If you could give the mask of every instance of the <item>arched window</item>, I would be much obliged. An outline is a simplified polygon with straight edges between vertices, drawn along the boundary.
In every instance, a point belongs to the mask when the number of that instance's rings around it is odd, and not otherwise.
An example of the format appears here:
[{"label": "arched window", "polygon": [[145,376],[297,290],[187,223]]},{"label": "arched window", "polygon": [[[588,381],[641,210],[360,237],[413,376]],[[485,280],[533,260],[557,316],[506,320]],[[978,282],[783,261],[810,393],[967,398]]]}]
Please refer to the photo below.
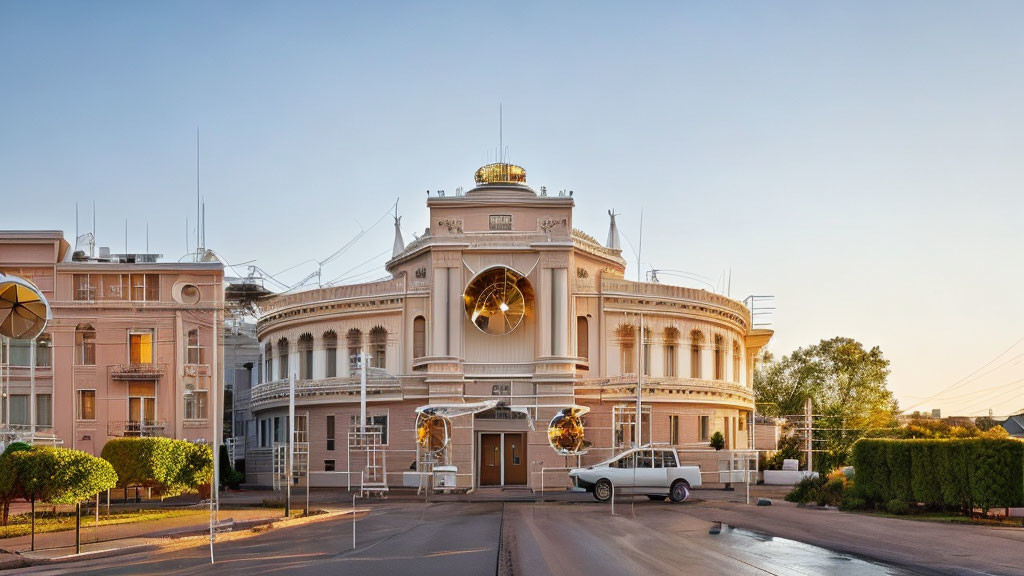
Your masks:
[{"label": "arched window", "polygon": [[733,382],[740,383],[741,353],[740,346],[738,342],[734,342],[733,345]]},{"label": "arched window", "polygon": [[278,356],[279,360],[278,365],[278,379],[285,379],[289,378],[288,363],[289,357],[289,346],[287,338],[280,338],[278,344]]},{"label": "arched window", "polygon": [[679,331],[674,327],[667,327],[664,332],[664,337],[665,341],[664,348],[664,375],[667,377],[677,377],[676,362],[679,335]]},{"label": "arched window", "polygon": [[690,377],[697,379],[702,378],[702,364],[701,360],[704,337],[700,331],[695,330],[691,332],[691,349],[690,353],[691,363]]},{"label": "arched window", "polygon": [[380,326],[376,326],[369,332],[371,362],[370,366],[376,368],[385,369],[387,364],[386,359],[386,349],[388,333],[386,329]]},{"label": "arched window", "polygon": [[309,333],[303,333],[298,340],[299,364],[299,378],[309,380],[313,378],[313,336]]},{"label": "arched window", "polygon": [[89,324],[80,324],[76,327],[75,340],[75,363],[78,365],[96,365],[96,333],[93,327]]},{"label": "arched window", "polygon": [[634,344],[636,336],[636,329],[631,325],[620,325],[617,331],[617,336],[619,341],[621,374],[632,374],[636,372],[635,367],[635,353]]},{"label": "arched window", "polygon": [[724,380],[724,358],[725,354],[724,343],[724,338],[720,335],[714,335],[714,380]]},{"label": "arched window", "polygon": [[359,357],[361,353],[362,343],[362,332],[356,328],[351,328],[347,334],[347,345],[349,360],[350,371],[354,373],[355,371],[359,369]]},{"label": "arched window", "polygon": [[325,351],[325,377],[332,378],[337,376],[337,366],[338,338],[336,332],[329,330],[323,334],[323,343]]},{"label": "arched window", "polygon": [[577,357],[587,359],[589,359],[589,338],[588,321],[585,316],[577,316]]},{"label": "arched window", "polygon": [[201,364],[201,351],[199,343],[199,333],[198,328],[193,328],[187,332],[187,344],[186,363],[196,365]]},{"label": "arched window", "polygon": [[424,316],[418,316],[414,318],[413,325],[413,358],[416,359],[426,356],[426,322]]},{"label": "arched window", "polygon": [[264,381],[269,382],[273,380],[272,364],[273,360],[273,352],[272,343],[267,342],[264,354]]}]

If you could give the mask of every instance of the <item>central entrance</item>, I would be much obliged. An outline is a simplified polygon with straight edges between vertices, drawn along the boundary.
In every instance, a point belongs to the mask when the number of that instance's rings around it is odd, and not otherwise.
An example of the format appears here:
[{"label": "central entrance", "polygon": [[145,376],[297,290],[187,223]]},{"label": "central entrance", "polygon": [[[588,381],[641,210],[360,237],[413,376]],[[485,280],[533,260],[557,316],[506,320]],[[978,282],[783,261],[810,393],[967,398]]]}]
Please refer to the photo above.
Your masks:
[{"label": "central entrance", "polygon": [[527,475],[525,433],[517,432],[503,432],[499,433],[480,433],[479,474],[479,480],[480,486],[521,486],[527,484]]}]

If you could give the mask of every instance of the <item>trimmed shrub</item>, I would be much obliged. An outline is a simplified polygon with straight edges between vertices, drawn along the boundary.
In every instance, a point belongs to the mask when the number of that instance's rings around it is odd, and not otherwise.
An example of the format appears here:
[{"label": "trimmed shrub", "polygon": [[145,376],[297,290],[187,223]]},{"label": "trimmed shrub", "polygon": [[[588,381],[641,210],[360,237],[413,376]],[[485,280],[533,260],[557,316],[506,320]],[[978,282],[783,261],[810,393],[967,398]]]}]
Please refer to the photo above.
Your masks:
[{"label": "trimmed shrub", "polygon": [[111,463],[118,476],[117,486],[126,489],[132,486],[141,486],[156,489],[164,498],[195,491],[201,486],[209,483],[212,470],[212,451],[209,446],[194,444],[188,441],[163,438],[117,438],[107,442],[102,451],[101,456]]},{"label": "trimmed shrub", "polygon": [[55,504],[73,504],[87,499],[116,485],[117,477],[113,468],[108,462],[81,451],[54,447],[35,447],[28,451],[20,451],[10,455],[11,467],[15,471],[17,489],[21,497],[31,501],[43,501]]},{"label": "trimmed shrub", "polygon": [[907,515],[910,511],[909,504],[905,501],[897,499],[891,499],[886,504],[886,511],[891,514],[900,515]]},{"label": "trimmed shrub", "polygon": [[915,501],[923,503],[932,508],[941,508],[944,504],[942,489],[942,474],[938,473],[942,467],[937,455],[941,450],[941,445],[937,445],[935,441],[926,441],[914,442],[910,445],[911,455],[911,484],[912,494]]},{"label": "trimmed shrub", "polygon": [[983,438],[948,440],[898,440],[864,439],[854,444],[853,457],[859,495],[871,503],[887,503],[892,500],[958,508],[969,514],[977,505],[986,510],[995,507],[1014,507],[1024,505],[1024,444],[1019,441]]}]

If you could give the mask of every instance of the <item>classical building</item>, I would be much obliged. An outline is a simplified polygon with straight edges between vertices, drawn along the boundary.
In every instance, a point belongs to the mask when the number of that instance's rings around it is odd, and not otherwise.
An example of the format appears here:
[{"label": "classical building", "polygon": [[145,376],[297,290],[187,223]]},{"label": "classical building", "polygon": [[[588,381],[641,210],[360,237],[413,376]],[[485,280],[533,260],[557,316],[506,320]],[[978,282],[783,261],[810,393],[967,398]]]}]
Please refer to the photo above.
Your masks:
[{"label": "classical building", "polygon": [[224,304],[223,267],[220,263],[159,263],[155,254],[110,254],[102,248],[98,257],[72,251],[60,231],[0,231],[0,272],[24,278],[37,286],[49,301],[53,316],[44,333],[34,341],[5,340],[0,347],[0,429],[6,441],[15,438],[38,441],[45,439],[98,455],[109,438],[125,436],[161,436],[210,442],[213,438],[212,393],[220,391],[223,366],[221,341]]},{"label": "classical building", "polygon": [[[250,391],[257,438],[247,444],[248,483],[271,485],[273,450],[286,440],[289,377],[296,378],[296,430],[314,485],[344,485],[384,474],[390,486],[402,485],[404,473],[443,463],[457,466],[460,488],[518,485],[539,487],[544,469],[577,462],[558,455],[547,443],[547,422],[561,409],[576,404],[591,408],[585,418],[586,438],[592,444],[582,463],[601,460],[637,441],[669,444],[704,451],[713,432],[722,432],[728,449],[749,448],[753,410],[752,375],[755,353],[770,340],[772,331],[753,329],[750,311],[742,303],[704,290],[627,280],[613,216],[605,245],[573,227],[573,195],[538,193],[526,184],[525,170],[510,164],[491,164],[475,173],[476,187],[462,194],[429,196],[430,227],[406,246],[397,227],[389,280],[278,295],[261,300],[257,334],[262,354],[258,384]],[[452,420],[451,442],[441,461],[430,462],[416,445],[416,407],[464,405],[482,407]],[[375,436],[370,441],[360,430],[360,357],[367,358],[367,424]],[[640,437],[636,425],[636,387],[642,379],[644,398]],[[702,461],[700,453],[687,453],[683,460]],[[715,466],[713,450],[702,463]]]}]

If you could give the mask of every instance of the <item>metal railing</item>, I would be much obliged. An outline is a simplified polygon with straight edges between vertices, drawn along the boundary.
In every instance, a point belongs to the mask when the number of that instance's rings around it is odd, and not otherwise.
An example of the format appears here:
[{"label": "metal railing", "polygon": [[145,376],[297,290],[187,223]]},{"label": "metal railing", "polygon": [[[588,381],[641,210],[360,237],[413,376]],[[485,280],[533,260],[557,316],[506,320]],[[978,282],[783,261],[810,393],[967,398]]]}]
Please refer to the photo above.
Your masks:
[{"label": "metal railing", "polygon": [[107,435],[115,437],[159,437],[164,436],[167,423],[164,421],[148,420],[144,421],[107,421]]},{"label": "metal railing", "polygon": [[[319,396],[359,394],[361,385],[359,376],[350,376],[309,380],[300,380],[295,382],[295,394],[297,398]],[[289,393],[289,382],[286,378],[256,385],[251,389],[250,400],[251,406],[258,406],[277,399],[287,398]],[[381,394],[391,392],[401,392],[401,382],[399,378],[371,370],[367,377],[367,394]]]},{"label": "metal railing", "polygon": [[142,363],[129,363],[127,364],[120,364],[110,365],[109,368],[112,380],[149,380],[161,377],[165,374],[167,369],[166,364]]}]

